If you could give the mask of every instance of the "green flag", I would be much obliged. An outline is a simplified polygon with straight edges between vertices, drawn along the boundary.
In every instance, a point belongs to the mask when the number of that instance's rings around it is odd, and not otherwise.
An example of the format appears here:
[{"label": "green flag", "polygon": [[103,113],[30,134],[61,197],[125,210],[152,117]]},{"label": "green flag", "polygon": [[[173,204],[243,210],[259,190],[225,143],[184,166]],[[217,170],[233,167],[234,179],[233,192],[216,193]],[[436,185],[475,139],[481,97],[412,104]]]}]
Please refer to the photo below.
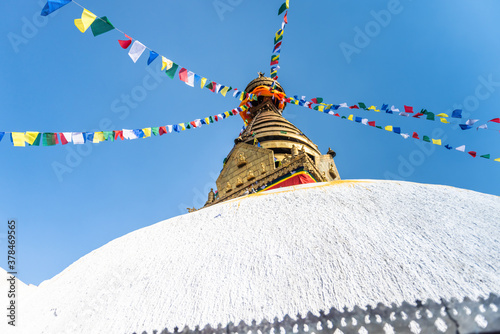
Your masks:
[{"label": "green flag", "polygon": [[274,44],[276,44],[283,39],[283,35],[280,35],[277,39],[275,36],[274,40]]},{"label": "green flag", "polygon": [[278,15],[281,15],[285,10],[289,8],[289,0],[286,0],[286,2],[282,4],[280,8],[279,9]]},{"label": "green flag", "polygon": [[214,121],[213,116],[211,116],[209,117],[210,123],[214,123]]},{"label": "green flag", "polygon": [[381,129],[383,129],[382,126],[376,126],[376,128]]},{"label": "green flag", "polygon": [[155,136],[159,136],[159,127],[154,127],[150,128],[152,129],[152,134]]},{"label": "green flag", "polygon": [[91,25],[92,32],[94,36],[98,36],[99,35],[107,32],[111,30],[116,29],[114,27],[107,18],[108,17],[104,16],[103,17],[95,19],[93,23]]},{"label": "green flag", "polygon": [[43,133],[42,141],[42,145],[45,146],[49,146],[56,145],[57,137],[58,136],[54,133]]},{"label": "green flag", "polygon": [[430,142],[430,138],[429,137],[424,135],[423,137],[423,141]]},{"label": "green flag", "polygon": [[189,123],[187,123],[186,129],[191,129],[191,127]]},{"label": "green flag", "polygon": [[358,103],[358,104],[361,109],[367,110],[367,108],[365,104],[361,102]]},{"label": "green flag", "polygon": [[484,154],[486,155],[481,155],[480,157],[488,159],[490,159],[490,154]]},{"label": "green flag", "polygon": [[114,141],[114,131],[103,131],[103,134],[106,141]]},{"label": "green flag", "polygon": [[36,138],[34,142],[29,146],[39,146],[40,144],[40,142],[41,134],[39,133]]},{"label": "green flag", "polygon": [[178,64],[174,63],[173,63],[172,67],[170,69],[166,70],[166,74],[172,79],[174,78],[175,74],[176,73],[178,68]]},{"label": "green flag", "polygon": [[433,120],[434,122],[435,118],[435,114],[431,112],[427,112],[426,114],[427,116],[427,120]]}]

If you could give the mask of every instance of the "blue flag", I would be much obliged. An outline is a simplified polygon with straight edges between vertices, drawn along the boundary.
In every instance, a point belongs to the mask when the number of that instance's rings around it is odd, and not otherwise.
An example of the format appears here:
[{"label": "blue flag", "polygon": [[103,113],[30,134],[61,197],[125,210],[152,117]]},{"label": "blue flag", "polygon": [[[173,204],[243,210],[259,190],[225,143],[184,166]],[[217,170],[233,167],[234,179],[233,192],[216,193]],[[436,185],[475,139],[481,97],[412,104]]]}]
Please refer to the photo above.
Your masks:
[{"label": "blue flag", "polygon": [[401,134],[401,130],[400,127],[393,127],[393,132],[399,134]]},{"label": "blue flag", "polygon": [[150,53],[149,60],[148,58],[147,65],[149,65],[158,57],[158,53],[155,52],[151,50]]},{"label": "blue flag", "polygon": [[452,112],[452,117],[455,118],[462,118],[462,111],[461,109],[457,109]]},{"label": "blue flag", "polygon": [[450,150],[454,147],[451,147],[451,146],[447,144],[448,145],[443,146],[449,150]]},{"label": "blue flag", "polygon": [[41,14],[41,16],[46,16],[57,10],[67,4],[73,0],[48,0],[44,7],[43,8]]},{"label": "blue flag", "polygon": [[470,129],[473,127],[466,124],[459,124],[459,125],[463,131],[464,130]]},{"label": "blue flag", "polygon": [[1,141],[5,134],[5,132],[0,132],[0,141]]},{"label": "blue flag", "polygon": [[382,108],[380,109],[383,110],[387,110],[388,106],[387,104],[383,104]]}]

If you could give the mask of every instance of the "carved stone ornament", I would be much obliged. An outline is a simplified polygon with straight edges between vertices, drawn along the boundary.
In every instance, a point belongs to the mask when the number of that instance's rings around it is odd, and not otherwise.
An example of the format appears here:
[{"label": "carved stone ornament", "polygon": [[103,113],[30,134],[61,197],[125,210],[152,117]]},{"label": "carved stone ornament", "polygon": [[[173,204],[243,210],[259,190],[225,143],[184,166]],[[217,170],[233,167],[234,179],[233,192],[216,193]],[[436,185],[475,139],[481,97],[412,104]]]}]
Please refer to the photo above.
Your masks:
[{"label": "carved stone ornament", "polygon": [[252,170],[249,170],[247,175],[247,179],[250,180],[254,179],[255,177],[255,176]]},{"label": "carved stone ornament", "polygon": [[266,173],[266,167],[264,163],[261,163],[261,173],[264,174]]},{"label": "carved stone ornament", "polygon": [[291,152],[293,157],[298,155],[299,153],[298,148],[294,145],[292,145]]},{"label": "carved stone ornament", "polygon": [[246,160],[244,153],[240,153],[238,157],[238,167],[244,166],[247,163]]},{"label": "carved stone ornament", "polygon": [[236,183],[236,185],[237,187],[242,185],[243,183],[242,179],[239,177],[238,176]]},{"label": "carved stone ornament", "polygon": [[336,178],[336,174],[335,170],[332,163],[331,165],[330,163],[329,172],[330,176],[334,179]]},{"label": "carved stone ornament", "polygon": [[232,189],[232,187],[230,183],[228,182],[227,181],[226,188],[226,192],[230,192]]},{"label": "carved stone ornament", "polygon": [[214,201],[215,197],[215,192],[214,194],[213,189],[212,187],[208,195],[208,203],[212,203]]}]

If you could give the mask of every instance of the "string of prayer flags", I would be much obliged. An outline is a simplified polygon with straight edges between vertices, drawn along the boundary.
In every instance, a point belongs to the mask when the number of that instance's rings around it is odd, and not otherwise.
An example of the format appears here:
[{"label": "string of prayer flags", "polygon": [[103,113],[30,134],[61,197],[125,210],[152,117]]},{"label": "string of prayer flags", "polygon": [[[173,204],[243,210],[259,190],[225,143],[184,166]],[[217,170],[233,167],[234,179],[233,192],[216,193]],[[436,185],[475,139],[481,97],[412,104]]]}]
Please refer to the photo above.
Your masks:
[{"label": "string of prayer flags", "polygon": [[[402,132],[401,128],[390,125],[382,126],[377,126],[375,121],[370,121],[366,118],[359,117],[352,114],[347,117],[345,116],[340,117],[339,113],[335,113],[329,108],[325,108],[323,113],[349,120],[354,122],[384,130],[398,134],[405,139],[412,137],[412,138],[430,143],[434,145],[442,146],[448,150],[453,148],[448,144],[442,144],[442,139],[438,139],[432,138],[424,134],[421,140],[417,132],[413,132],[411,136],[407,133]],[[293,104],[305,106],[305,97],[300,98],[300,103],[297,102],[299,101],[296,95],[294,99],[290,97],[286,98],[287,102],[292,102]],[[457,151],[465,152],[465,144],[456,148]],[[477,152],[473,151],[466,152],[473,157],[477,157]],[[331,107],[336,110],[342,106],[340,105],[335,106],[331,105],[324,105],[324,107],[333,106]],[[359,107],[357,108],[350,108],[353,109],[359,109],[365,107],[364,103],[358,103]],[[489,160],[491,156],[490,154],[485,154],[480,156]],[[348,104],[343,103],[342,107],[346,108]],[[316,106],[315,109],[318,110],[321,106]],[[500,158],[493,160],[499,162],[500,162]],[[471,122],[475,122],[477,120],[470,120]],[[387,109],[387,106],[384,107]]]},{"label": "string of prayer flags", "polygon": [[91,24],[91,29],[94,36],[95,37],[102,34],[112,30],[115,29],[113,25],[111,23],[106,16],[102,16],[104,17],[98,18]]},{"label": "string of prayer flags", "polygon": [[46,16],[52,13],[72,1],[73,0],[48,0],[41,12],[41,16]]},{"label": "string of prayer flags", "polygon": [[83,33],[90,27],[96,18],[96,15],[92,13],[86,9],[83,10],[83,11],[80,19],[75,19],[74,22],[75,26]]},{"label": "string of prayer flags", "polygon": [[146,48],[142,43],[137,40],[135,40],[128,54],[130,56],[134,63],[136,62],[145,50]]}]

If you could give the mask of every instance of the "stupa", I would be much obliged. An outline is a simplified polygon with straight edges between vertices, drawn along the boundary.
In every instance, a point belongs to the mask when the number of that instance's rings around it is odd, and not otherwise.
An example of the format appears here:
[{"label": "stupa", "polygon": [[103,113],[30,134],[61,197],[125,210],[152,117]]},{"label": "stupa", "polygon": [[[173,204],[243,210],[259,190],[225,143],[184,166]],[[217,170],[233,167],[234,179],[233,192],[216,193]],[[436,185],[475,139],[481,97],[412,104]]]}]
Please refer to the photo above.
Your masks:
[{"label": "stupa", "polygon": [[268,190],[300,184],[341,180],[334,161],[336,154],[331,148],[324,156],[312,141],[294,125],[283,116],[283,112],[286,106],[285,92],[281,85],[276,81],[259,73],[259,76],[248,84],[245,90],[252,98],[242,103],[248,108],[240,114],[245,122],[246,128],[235,141],[235,145],[224,160],[224,165],[216,182],[217,192],[210,191],[205,207],[244,195],[252,192]]}]

